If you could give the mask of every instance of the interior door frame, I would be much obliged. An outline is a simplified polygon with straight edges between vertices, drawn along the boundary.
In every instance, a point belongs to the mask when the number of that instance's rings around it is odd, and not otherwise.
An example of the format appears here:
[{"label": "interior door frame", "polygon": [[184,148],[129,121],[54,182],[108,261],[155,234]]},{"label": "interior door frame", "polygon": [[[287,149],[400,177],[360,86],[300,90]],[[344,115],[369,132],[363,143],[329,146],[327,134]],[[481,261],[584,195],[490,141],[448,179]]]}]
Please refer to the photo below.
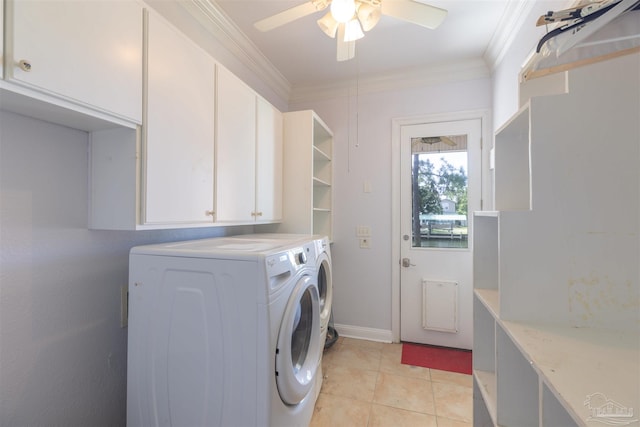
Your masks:
[{"label": "interior door frame", "polygon": [[401,209],[401,169],[400,165],[401,159],[401,130],[403,126],[477,119],[481,120],[481,209],[486,209],[493,205],[493,181],[489,172],[490,161],[489,156],[490,150],[493,143],[491,133],[491,111],[486,109],[455,112],[398,118],[392,118],[392,132],[391,175],[392,179],[391,210],[391,241],[392,245],[391,268],[392,277],[391,312],[391,318],[392,338],[393,342],[400,342],[401,311],[400,302],[400,271]]}]

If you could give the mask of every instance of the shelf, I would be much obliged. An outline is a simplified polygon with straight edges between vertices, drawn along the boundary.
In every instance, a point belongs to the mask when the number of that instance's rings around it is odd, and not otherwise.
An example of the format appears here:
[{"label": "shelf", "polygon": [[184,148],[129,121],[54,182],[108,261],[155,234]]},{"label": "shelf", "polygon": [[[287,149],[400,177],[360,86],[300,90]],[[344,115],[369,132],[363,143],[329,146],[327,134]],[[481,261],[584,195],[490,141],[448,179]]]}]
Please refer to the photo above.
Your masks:
[{"label": "shelf", "polygon": [[495,191],[495,208],[500,211],[507,210],[531,210],[531,174],[530,149],[530,104],[525,104],[521,110],[507,123],[496,132],[494,145],[495,161],[494,177]]},{"label": "shelf", "polygon": [[497,214],[493,215],[479,215],[477,211],[474,216],[473,239],[474,244],[473,259],[473,267],[474,287],[485,289],[498,289],[499,273],[499,235],[498,231],[499,225],[499,218]]},{"label": "shelf", "polygon": [[475,289],[475,294],[478,299],[487,309],[490,313],[494,319],[499,319],[499,291],[494,289]]},{"label": "shelf", "polygon": [[497,413],[496,404],[497,399],[496,378],[496,374],[493,372],[478,370],[474,370],[473,375],[475,380],[478,385],[478,389],[482,397],[493,424],[496,425],[496,417]]},{"label": "shelf", "polygon": [[322,160],[327,161],[331,161],[331,157],[316,146],[314,144],[313,148],[314,152],[314,159],[317,161]]},{"label": "shelf", "polygon": [[317,208],[314,207],[313,210],[315,212],[325,212],[330,213],[331,211],[331,209]]},{"label": "shelf", "polygon": [[330,187],[331,185],[330,183],[319,178],[315,177],[313,177],[313,180],[314,186],[321,186]]},{"label": "shelf", "polygon": [[[577,328],[540,325],[530,325],[504,321],[502,326],[511,339],[539,374],[549,390],[577,423],[581,425],[586,424],[590,415],[589,408],[584,404],[592,393],[600,393],[624,407],[637,411],[640,403],[640,386],[638,380],[640,376],[640,338],[637,333],[613,330],[609,331],[586,328]],[[636,414],[634,423],[627,424],[635,426],[640,425]]]},{"label": "shelf", "polygon": [[475,211],[474,214],[477,217],[498,217],[499,215],[499,211]]},{"label": "shelf", "polygon": [[[474,337],[474,425],[528,426],[537,427],[615,425],[640,426],[640,326],[638,314],[640,296],[638,259],[639,255],[638,164],[640,129],[637,125],[640,58],[640,54],[569,71],[564,92],[545,87],[540,92],[553,95],[532,97],[495,135],[494,201],[496,211],[475,212],[473,225]],[[593,194],[607,194],[606,204],[593,204]],[[616,141],[616,149],[603,152],[602,141]]]},{"label": "shelf", "polygon": [[497,413],[496,424],[506,426],[529,427],[539,427],[539,383],[538,376],[529,360],[521,352],[501,326],[497,323],[495,332],[496,342],[496,371]]},{"label": "shelf", "polygon": [[559,426],[568,427],[577,426],[576,422],[572,418],[549,389],[547,385],[543,383],[542,386],[542,426]]}]

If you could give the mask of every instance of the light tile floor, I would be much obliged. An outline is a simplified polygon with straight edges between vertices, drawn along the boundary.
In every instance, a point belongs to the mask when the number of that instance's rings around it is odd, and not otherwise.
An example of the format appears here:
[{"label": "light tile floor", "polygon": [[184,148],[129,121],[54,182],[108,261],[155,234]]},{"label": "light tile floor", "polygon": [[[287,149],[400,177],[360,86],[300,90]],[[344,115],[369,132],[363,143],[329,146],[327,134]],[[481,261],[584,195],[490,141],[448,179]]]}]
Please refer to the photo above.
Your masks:
[{"label": "light tile floor", "polygon": [[323,354],[323,384],[314,412],[310,427],[454,427],[472,427],[472,377],[468,375],[401,364],[402,344],[388,344],[340,337],[338,341]]}]

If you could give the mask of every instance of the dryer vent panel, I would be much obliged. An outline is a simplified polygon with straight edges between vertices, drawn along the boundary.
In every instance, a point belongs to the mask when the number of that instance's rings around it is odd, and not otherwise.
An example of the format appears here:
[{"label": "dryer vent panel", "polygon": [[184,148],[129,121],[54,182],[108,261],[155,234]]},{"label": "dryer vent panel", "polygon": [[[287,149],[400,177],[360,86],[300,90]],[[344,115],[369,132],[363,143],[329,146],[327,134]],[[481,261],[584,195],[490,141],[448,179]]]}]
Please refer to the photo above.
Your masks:
[{"label": "dryer vent panel", "polygon": [[422,284],[422,327],[427,330],[431,330],[454,333],[458,333],[458,283],[447,281],[432,281],[423,279]]}]

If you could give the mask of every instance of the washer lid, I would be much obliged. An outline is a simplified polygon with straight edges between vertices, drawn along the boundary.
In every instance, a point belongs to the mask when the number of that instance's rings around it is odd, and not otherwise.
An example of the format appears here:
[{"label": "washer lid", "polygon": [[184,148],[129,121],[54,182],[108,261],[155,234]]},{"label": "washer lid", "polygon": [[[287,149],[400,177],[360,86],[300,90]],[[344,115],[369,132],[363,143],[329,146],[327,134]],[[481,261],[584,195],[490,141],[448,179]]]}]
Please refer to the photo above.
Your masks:
[{"label": "washer lid", "polygon": [[318,291],[313,276],[305,275],[300,278],[294,288],[287,304],[283,317],[278,337],[278,343],[275,357],[276,373],[276,383],[282,401],[289,405],[295,405],[301,402],[308,394],[313,387],[320,358],[320,325]]}]

